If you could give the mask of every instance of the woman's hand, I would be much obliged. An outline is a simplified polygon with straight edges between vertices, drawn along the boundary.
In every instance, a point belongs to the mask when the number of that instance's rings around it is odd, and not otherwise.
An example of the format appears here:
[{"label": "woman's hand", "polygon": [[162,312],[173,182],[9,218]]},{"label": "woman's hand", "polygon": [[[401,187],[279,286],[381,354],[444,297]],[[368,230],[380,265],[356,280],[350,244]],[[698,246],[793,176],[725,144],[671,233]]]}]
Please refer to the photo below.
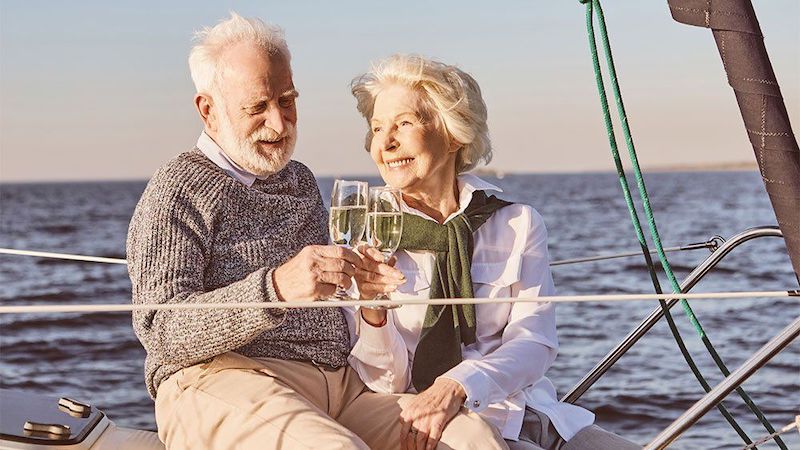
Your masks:
[{"label": "woman's hand", "polygon": [[393,267],[397,259],[393,257],[386,262],[384,260],[383,254],[375,248],[364,245],[357,248],[361,256],[361,266],[356,268],[354,277],[358,287],[361,299],[370,300],[374,299],[378,294],[385,293],[389,293],[395,291],[397,287],[405,282],[405,276],[398,270]]},{"label": "woman's hand", "polygon": [[408,405],[404,407],[400,417],[401,423],[401,450],[431,450],[435,449],[447,424],[458,413],[466,398],[466,393],[460,384],[455,381],[445,378],[438,378],[429,388],[417,395]]}]

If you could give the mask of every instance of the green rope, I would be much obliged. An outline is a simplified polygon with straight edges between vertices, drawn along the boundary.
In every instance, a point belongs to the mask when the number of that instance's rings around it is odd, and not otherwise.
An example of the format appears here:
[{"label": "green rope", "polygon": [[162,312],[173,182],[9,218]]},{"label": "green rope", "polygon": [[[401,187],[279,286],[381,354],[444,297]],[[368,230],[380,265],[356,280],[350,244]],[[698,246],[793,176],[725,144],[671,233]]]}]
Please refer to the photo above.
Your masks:
[{"label": "green rope", "polygon": [[[624,195],[635,231],[644,255],[653,284],[657,293],[662,293],[662,291],[636,211],[622,165],[613,128],[600,66],[594,32],[592,9],[592,4],[588,1],[587,8],[586,26],[589,33],[589,41],[596,79],[611,151]],[[701,373],[688,352],[665,302],[661,301],[661,306],[665,313],[670,329],[674,336],[681,352],[693,373],[707,393],[711,388]],[[750,440],[725,407],[721,403],[716,406],[722,415],[743,439],[749,445]]]},{"label": "green rope", "polygon": [[[596,9],[600,31],[618,111],[625,136],[638,187],[647,219],[651,235],[661,262],[673,288],[673,292],[680,293],[681,289],[667,259],[660,239],[635,150],[619,87],[602,9],[598,0],[578,0],[586,5],[586,23],[596,79],[612,154],[630,215],[648,267],[654,287],[658,293],[662,292],[641,226],[620,159],[610,115],[607,98],[598,56],[593,23],[593,13]],[[719,355],[714,348],[686,299],[681,299],[681,304],[690,321],[694,326],[703,343],[722,373],[727,377],[730,373]],[[683,355],[692,371],[706,392],[710,391],[710,387],[700,372],[684,344],[665,302],[660,303],[672,333]],[[740,386],[737,391],[749,408],[770,433],[775,432],[773,428],[746,392]],[[721,402],[717,406],[721,413],[747,444],[751,442]],[[785,444],[779,438],[775,440],[781,449],[786,449]]]}]

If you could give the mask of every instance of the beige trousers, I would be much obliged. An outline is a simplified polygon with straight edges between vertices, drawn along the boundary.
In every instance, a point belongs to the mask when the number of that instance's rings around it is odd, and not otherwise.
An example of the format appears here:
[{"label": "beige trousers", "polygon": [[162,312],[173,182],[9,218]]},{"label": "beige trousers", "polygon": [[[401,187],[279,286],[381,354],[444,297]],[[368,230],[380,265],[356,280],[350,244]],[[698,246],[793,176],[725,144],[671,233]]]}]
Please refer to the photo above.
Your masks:
[{"label": "beige trousers", "polygon": [[[233,353],[225,353],[206,363],[183,369],[162,382],[158,389],[156,404],[156,418],[160,438],[169,450],[233,449],[399,449],[400,415],[402,406],[413,396],[380,394],[370,392],[350,367],[335,369],[303,362],[274,359],[252,359]],[[497,430],[483,421],[479,416],[464,409],[448,425],[437,449],[506,449],[506,445]]]},{"label": "beige trousers", "polygon": [[526,409],[519,441],[508,441],[509,449],[514,450],[630,450],[641,449],[642,446],[629,441],[615,434],[605,430],[595,425],[592,425],[581,430],[567,442],[558,433],[546,415],[530,408]]}]

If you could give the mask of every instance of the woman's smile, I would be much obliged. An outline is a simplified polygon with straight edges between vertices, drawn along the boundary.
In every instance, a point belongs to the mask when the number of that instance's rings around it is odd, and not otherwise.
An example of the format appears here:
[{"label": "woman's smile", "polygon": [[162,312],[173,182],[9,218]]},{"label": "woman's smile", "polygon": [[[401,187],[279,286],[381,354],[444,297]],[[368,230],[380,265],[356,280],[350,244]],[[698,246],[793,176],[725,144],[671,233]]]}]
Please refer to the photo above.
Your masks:
[{"label": "woman's smile", "polygon": [[389,168],[394,169],[403,167],[410,163],[414,161],[414,158],[406,158],[402,159],[395,159],[387,161],[385,163]]}]

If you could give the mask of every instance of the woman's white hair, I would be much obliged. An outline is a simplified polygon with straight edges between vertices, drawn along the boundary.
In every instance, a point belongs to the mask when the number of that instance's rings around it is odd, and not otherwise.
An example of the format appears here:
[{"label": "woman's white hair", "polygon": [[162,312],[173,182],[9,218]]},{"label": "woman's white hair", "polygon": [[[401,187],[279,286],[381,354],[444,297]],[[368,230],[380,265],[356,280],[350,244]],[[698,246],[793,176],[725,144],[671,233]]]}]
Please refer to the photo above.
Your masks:
[{"label": "woman's white hair", "polygon": [[[456,158],[456,172],[461,173],[474,169],[480,162],[490,163],[492,152],[487,122],[487,109],[481,95],[480,87],[473,77],[456,67],[416,55],[403,55],[397,54],[375,63],[370,71],[354,79],[351,84],[351,90],[357,101],[357,109],[369,122],[372,117],[376,97],[383,88],[389,85],[402,85],[416,90],[422,94],[423,103],[432,117],[436,118],[448,136],[463,145]],[[368,127],[365,146],[369,150],[373,131]]]},{"label": "woman's white hair", "polygon": [[231,17],[222,21],[213,27],[206,27],[196,32],[194,38],[196,43],[191,50],[189,60],[190,73],[197,92],[210,92],[214,91],[220,70],[220,60],[225,50],[234,44],[242,42],[251,42],[261,47],[270,55],[280,54],[290,61],[291,56],[281,28],[254,18],[244,18],[235,12],[231,12]]}]

